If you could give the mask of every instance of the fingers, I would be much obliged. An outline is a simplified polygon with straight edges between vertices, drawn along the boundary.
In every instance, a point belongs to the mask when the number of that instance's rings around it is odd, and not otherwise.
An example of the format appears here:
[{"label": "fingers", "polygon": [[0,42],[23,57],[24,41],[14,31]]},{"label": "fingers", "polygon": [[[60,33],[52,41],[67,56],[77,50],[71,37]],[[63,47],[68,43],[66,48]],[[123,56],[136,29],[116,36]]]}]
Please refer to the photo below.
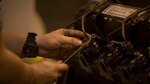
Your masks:
[{"label": "fingers", "polygon": [[83,42],[79,39],[71,37],[63,36],[60,38],[60,43],[64,45],[65,44],[69,44],[70,46],[70,48],[80,46],[82,43]]},{"label": "fingers", "polygon": [[64,36],[75,37],[80,38],[84,38],[85,36],[83,32],[78,30],[66,29],[59,29],[59,31],[62,31],[64,35]]},{"label": "fingers", "polygon": [[69,70],[68,69],[68,65],[63,63],[59,63],[57,66],[57,70],[62,72],[63,71]]},{"label": "fingers", "polygon": [[54,64],[56,71],[60,72],[68,70],[68,65],[64,63],[60,60],[58,61],[51,59],[46,59],[46,61],[51,63]]},{"label": "fingers", "polygon": [[38,63],[31,64],[30,69],[32,69],[32,73],[30,74],[34,74],[33,80],[38,84],[38,83],[41,84],[45,84],[47,82],[51,83],[59,77],[61,76],[62,72],[62,71],[66,71],[68,69],[68,65],[63,63],[62,61],[58,61],[50,59],[46,59]]}]

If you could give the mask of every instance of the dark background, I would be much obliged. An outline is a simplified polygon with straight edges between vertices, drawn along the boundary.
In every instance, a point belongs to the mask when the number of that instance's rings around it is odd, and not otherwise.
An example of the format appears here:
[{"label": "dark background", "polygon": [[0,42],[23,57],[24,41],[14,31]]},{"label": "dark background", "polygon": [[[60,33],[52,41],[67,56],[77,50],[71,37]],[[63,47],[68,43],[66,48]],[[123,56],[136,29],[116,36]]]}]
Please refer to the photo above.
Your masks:
[{"label": "dark background", "polygon": [[42,17],[42,21],[43,20],[46,27],[46,29],[48,32],[58,28],[63,27],[72,22],[79,9],[89,0],[37,0],[36,3],[37,10],[41,17]]}]

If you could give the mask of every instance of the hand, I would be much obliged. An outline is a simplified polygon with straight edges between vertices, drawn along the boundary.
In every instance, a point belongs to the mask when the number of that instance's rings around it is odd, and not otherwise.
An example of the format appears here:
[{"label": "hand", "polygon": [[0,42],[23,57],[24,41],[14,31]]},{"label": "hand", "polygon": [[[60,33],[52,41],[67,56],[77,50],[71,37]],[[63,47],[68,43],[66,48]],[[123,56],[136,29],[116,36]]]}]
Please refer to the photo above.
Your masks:
[{"label": "hand", "polygon": [[31,80],[32,83],[30,84],[53,84],[51,83],[55,82],[56,79],[60,77],[62,72],[67,70],[68,68],[68,66],[60,61],[58,61],[50,59],[45,59],[47,60],[42,60],[42,61],[38,63],[34,63],[29,65],[29,69],[30,73],[29,73],[31,77],[28,79]]},{"label": "hand", "polygon": [[82,43],[83,42],[79,39],[83,39],[85,37],[83,33],[83,32],[77,30],[67,29],[59,29],[55,31],[47,34],[45,35],[37,36],[37,41],[40,47],[40,52],[39,52],[41,56],[50,57],[54,57],[63,56],[73,49],[81,45]]}]

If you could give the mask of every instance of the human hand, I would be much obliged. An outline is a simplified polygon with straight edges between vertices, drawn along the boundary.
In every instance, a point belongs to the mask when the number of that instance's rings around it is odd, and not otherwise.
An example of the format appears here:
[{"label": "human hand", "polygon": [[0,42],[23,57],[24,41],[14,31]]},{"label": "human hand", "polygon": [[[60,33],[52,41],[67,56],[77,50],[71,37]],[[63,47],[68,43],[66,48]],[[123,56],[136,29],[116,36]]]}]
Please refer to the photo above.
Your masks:
[{"label": "human hand", "polygon": [[40,47],[40,51],[39,52],[40,56],[50,57],[54,57],[63,56],[73,49],[81,45],[82,43],[83,42],[79,39],[83,39],[85,37],[83,33],[83,32],[77,30],[67,29],[59,29],[57,30],[52,32],[45,35],[37,36],[37,43],[38,43]]},{"label": "human hand", "polygon": [[29,69],[30,73],[29,73],[31,78],[28,79],[31,80],[32,83],[30,84],[51,84],[56,81],[56,79],[60,77],[62,72],[67,70],[68,69],[68,65],[65,64],[60,61],[58,61],[50,59],[45,59],[47,60],[42,60],[41,62],[33,63],[34,64],[29,64]]}]

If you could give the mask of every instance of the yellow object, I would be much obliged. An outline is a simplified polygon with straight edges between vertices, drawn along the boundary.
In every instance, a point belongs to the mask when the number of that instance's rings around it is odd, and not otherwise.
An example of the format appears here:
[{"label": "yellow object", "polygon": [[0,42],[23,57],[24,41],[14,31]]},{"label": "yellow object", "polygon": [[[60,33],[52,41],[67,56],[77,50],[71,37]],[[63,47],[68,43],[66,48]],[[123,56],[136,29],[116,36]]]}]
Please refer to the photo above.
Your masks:
[{"label": "yellow object", "polygon": [[43,59],[45,58],[38,56],[34,58],[24,58],[23,61],[27,63],[34,63],[39,62],[43,60],[45,60]]}]

